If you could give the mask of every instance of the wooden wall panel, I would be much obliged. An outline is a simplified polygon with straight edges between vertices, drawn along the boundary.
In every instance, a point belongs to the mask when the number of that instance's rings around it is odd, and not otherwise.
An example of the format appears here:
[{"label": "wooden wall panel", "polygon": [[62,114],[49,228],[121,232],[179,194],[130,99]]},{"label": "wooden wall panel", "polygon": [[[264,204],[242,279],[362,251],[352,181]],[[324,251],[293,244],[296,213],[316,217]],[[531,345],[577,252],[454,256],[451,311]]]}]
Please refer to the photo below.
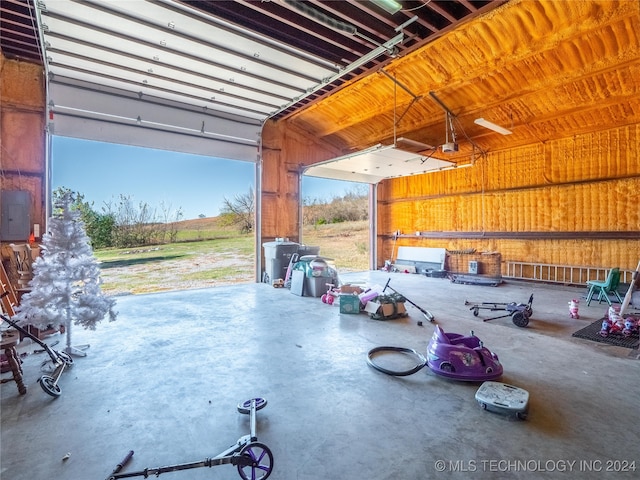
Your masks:
[{"label": "wooden wall panel", "polygon": [[[378,227],[382,240],[377,264],[382,265],[393,249],[393,232],[399,231],[408,236],[396,240],[396,244],[436,247],[458,250],[473,248],[483,251],[496,251],[502,254],[503,262],[514,261],[597,267],[614,265],[624,269],[634,269],[640,257],[640,124],[608,130],[490,153],[477,161],[474,167],[385,181],[379,186]],[[601,238],[594,238],[594,232],[606,234]],[[489,232],[491,238],[477,238]],[[561,238],[552,237],[558,231]]]},{"label": "wooden wall panel", "polygon": [[474,249],[478,252],[497,252],[501,253],[502,274],[506,275],[506,262],[519,262],[568,266],[578,266],[594,268],[608,268],[618,265],[621,269],[630,271],[634,270],[639,260],[638,240],[628,239],[611,240],[585,239],[516,240],[506,239],[445,239],[423,238],[409,238],[399,237],[393,249],[393,242],[382,242],[380,256],[385,260],[392,260],[397,258],[398,247],[405,246],[440,248],[445,248],[450,251],[460,251]]},{"label": "wooden wall panel", "polygon": [[44,72],[42,66],[30,63],[7,59],[0,53],[2,60],[0,60],[0,74],[3,81],[0,84],[0,99],[3,104],[11,104],[25,108],[30,108],[40,110],[44,110],[45,97],[44,82]]},{"label": "wooden wall panel", "polygon": [[2,169],[17,174],[27,174],[31,173],[42,174],[44,170],[44,131],[45,127],[43,111],[26,110],[16,107],[2,104],[2,114],[0,118],[0,135],[2,139],[2,146],[4,151],[2,157]]},{"label": "wooden wall panel", "polygon": [[576,184],[499,192],[457,195],[419,200],[407,199],[380,205],[381,221],[386,227],[381,233],[389,233],[399,230],[405,233],[419,232],[564,232],[637,231],[640,220],[638,178],[616,179],[587,184]]},{"label": "wooden wall panel", "polygon": [[45,167],[45,95],[43,71],[40,65],[5,59],[0,53],[0,190],[22,190],[31,192],[31,207],[30,215],[32,223],[40,224],[41,231],[44,231],[46,220],[45,204],[46,200],[45,183],[46,175]]},{"label": "wooden wall panel", "polygon": [[262,190],[261,194],[262,206],[262,226],[261,233],[263,241],[270,241],[278,237],[285,237],[293,241],[300,241],[300,221],[299,214],[300,192],[300,178],[304,167],[339,155],[338,149],[312,137],[305,132],[284,122],[277,123],[269,121],[265,124],[262,140]]}]

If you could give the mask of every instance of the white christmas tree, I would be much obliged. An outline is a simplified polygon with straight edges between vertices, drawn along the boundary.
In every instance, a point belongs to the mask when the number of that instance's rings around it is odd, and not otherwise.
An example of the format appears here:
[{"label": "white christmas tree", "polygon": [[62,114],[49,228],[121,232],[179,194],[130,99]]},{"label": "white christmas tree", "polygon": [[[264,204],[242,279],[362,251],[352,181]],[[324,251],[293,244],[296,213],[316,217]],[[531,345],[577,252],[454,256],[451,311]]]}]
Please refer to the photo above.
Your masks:
[{"label": "white christmas tree", "polygon": [[34,262],[34,275],[29,285],[31,290],[23,296],[15,317],[20,323],[33,325],[45,329],[50,325],[64,325],[66,333],[66,353],[84,356],[87,345],[76,347],[71,346],[71,324],[81,325],[86,329],[95,329],[95,325],[108,314],[110,322],[115,320],[117,314],[114,310],[115,300],[103,294],[100,287],[100,269],[92,249],[78,210],[71,209],[75,198],[73,192],[66,191],[59,198],[54,207],[55,211],[49,222],[48,231],[42,238],[42,254]]}]

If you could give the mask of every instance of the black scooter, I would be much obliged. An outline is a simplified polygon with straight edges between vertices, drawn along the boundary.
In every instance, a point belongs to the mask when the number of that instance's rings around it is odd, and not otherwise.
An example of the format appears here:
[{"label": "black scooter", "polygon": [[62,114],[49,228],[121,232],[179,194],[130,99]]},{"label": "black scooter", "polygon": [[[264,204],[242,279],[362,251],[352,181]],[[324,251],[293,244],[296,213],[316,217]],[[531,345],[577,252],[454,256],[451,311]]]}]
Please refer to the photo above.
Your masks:
[{"label": "black scooter", "polygon": [[74,363],[72,357],[66,353],[54,350],[36,336],[3,314],[0,314],[0,318],[21,333],[22,335],[31,339],[43,348],[44,351],[48,354],[53,365],[53,370],[51,375],[44,375],[40,377],[39,382],[42,389],[48,394],[54,397],[61,396],[61,390],[57,383],[59,379],[66,367],[71,367]]}]

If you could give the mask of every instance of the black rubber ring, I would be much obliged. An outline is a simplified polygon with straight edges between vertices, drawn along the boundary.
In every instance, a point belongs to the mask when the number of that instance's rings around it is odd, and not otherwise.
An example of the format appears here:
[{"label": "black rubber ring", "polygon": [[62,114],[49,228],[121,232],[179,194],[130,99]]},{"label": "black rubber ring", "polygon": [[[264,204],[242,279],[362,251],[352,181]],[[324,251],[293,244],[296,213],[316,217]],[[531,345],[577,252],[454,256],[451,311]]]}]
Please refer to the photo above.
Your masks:
[{"label": "black rubber ring", "polygon": [[[411,348],[388,346],[380,346],[372,349],[368,352],[367,359],[368,364],[375,369],[383,373],[394,376],[408,376],[418,372],[427,365],[427,359],[422,354]],[[395,371],[384,368],[374,362],[372,358],[375,354],[380,352],[398,352],[411,354],[416,356],[420,362],[411,369],[403,371]]]}]

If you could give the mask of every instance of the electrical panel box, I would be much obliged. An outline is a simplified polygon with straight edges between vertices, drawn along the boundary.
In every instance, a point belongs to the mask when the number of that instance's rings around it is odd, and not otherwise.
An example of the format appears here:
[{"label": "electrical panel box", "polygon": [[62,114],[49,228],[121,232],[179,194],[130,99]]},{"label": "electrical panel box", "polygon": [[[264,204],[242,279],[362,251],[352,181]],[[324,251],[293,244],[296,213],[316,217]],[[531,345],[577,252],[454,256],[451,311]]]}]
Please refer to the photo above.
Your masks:
[{"label": "electrical panel box", "polygon": [[469,268],[468,266],[469,273],[474,274],[479,274],[478,263],[477,261],[469,261]]},{"label": "electrical panel box", "polygon": [[0,240],[5,241],[28,241],[30,234],[30,229],[31,221],[30,216],[31,196],[29,191],[2,191],[0,199]]}]

